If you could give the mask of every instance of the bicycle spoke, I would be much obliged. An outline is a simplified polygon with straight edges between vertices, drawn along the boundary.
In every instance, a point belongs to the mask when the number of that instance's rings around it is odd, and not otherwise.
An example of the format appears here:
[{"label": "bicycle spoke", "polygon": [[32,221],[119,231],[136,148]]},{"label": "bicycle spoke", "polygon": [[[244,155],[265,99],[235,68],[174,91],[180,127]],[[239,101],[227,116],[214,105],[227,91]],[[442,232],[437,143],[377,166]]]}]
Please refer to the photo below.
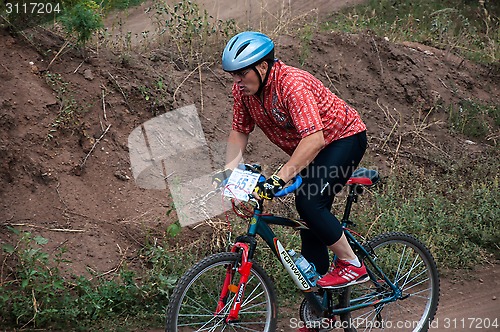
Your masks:
[{"label": "bicycle spoke", "polygon": [[[408,290],[413,289],[413,288],[418,286],[426,282],[431,281],[429,280],[431,279],[427,278],[423,280],[422,280],[419,282],[409,287],[405,287],[403,288],[402,286],[403,291],[408,292]],[[430,290],[430,288],[427,289]]]},{"label": "bicycle spoke", "polygon": [[[270,281],[258,264],[254,263],[250,271],[250,275],[247,281],[241,307],[238,313],[238,321],[226,323],[228,315],[235,302],[237,294],[229,290],[217,315],[213,315],[219,305],[222,287],[226,281],[227,267],[236,265],[241,253],[223,253],[210,256],[193,268],[192,274],[187,273],[180,281],[181,288],[172,295],[179,304],[174,311],[169,307],[166,314],[175,315],[173,320],[167,315],[167,330],[183,332],[236,331],[248,332],[259,331],[271,332],[275,330],[276,314],[271,312],[274,308],[270,303],[276,297],[269,287]],[[238,284],[240,275],[236,270],[230,284],[233,289]]]},{"label": "bicycle spoke", "polygon": [[[367,332],[375,330],[386,330],[402,332],[416,332],[427,331],[429,322],[434,316],[436,311],[439,292],[439,281],[436,267],[432,257],[426,248],[414,237],[401,233],[394,232],[381,235],[366,245],[374,252],[374,261],[378,268],[370,269],[372,278],[383,280],[390,280],[402,291],[402,296],[383,304],[378,304],[340,315],[342,320],[350,320],[359,326],[349,327],[344,330],[349,332],[362,331]],[[380,281],[377,283],[373,282],[373,286],[367,287],[362,284],[351,286],[346,294],[349,296],[349,302],[343,305],[350,306],[375,303],[380,300],[389,300],[394,294],[393,290]],[[412,322],[411,326],[397,327],[395,322]],[[380,275],[379,268],[385,275]]]},{"label": "bicycle spoke", "polygon": [[412,279],[408,281],[408,280],[404,282],[401,286],[401,288],[404,288],[405,285],[412,282],[419,277],[428,272],[426,268],[425,270],[423,270],[418,274],[413,277],[412,278]]},{"label": "bicycle spoke", "polygon": [[401,252],[401,256],[396,273],[395,280],[398,280],[399,276],[399,272],[402,270],[402,266],[404,266],[406,265],[406,259],[403,265],[402,264],[404,256],[405,258],[406,247],[404,247],[403,250],[402,254]]},{"label": "bicycle spoke", "polygon": [[202,305],[202,304],[198,302],[195,299],[189,298],[187,300],[194,303],[195,304],[197,304],[197,307],[185,304],[184,306],[188,308],[199,309],[207,312],[207,314],[212,315],[214,314],[214,312],[209,310]]},{"label": "bicycle spoke", "polygon": [[[416,260],[420,257],[416,256],[413,263],[411,268],[410,269],[403,277],[407,278],[406,279],[403,283],[403,285],[406,284],[407,280],[410,275],[416,268],[422,264],[424,263],[421,260],[415,267],[415,264]],[[403,278],[401,278],[397,280],[398,282]]]}]

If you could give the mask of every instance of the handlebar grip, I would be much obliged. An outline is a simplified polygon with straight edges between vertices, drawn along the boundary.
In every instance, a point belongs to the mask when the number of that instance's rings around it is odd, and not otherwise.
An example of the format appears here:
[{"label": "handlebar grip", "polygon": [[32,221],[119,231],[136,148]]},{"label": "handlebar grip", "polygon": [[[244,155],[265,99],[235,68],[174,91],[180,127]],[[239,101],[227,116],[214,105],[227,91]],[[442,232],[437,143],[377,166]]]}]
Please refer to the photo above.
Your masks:
[{"label": "handlebar grip", "polygon": [[275,197],[281,197],[289,194],[298,189],[302,183],[302,179],[300,175],[298,175],[293,178],[293,182],[291,185],[284,188],[275,194]]}]

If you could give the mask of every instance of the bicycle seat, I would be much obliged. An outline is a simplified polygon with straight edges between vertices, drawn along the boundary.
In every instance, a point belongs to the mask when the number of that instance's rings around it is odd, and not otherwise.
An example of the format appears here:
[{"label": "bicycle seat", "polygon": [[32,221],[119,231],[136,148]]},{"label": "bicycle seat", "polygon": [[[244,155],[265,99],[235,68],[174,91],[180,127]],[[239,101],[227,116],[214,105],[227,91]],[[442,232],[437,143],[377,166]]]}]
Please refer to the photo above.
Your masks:
[{"label": "bicycle seat", "polygon": [[375,185],[380,179],[380,177],[378,171],[371,169],[361,168],[357,168],[353,173],[351,177],[346,184],[351,185],[356,184],[363,185],[367,187],[369,187]]}]

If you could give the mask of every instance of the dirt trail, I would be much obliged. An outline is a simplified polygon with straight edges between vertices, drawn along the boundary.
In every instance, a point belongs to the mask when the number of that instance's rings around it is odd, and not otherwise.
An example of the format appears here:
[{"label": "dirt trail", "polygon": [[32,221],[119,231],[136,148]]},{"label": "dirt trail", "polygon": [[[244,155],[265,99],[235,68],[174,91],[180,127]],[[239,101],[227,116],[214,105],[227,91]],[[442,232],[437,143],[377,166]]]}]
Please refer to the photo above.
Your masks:
[{"label": "dirt trail", "polygon": [[453,281],[448,278],[442,278],[441,287],[441,297],[437,315],[430,330],[438,332],[453,331],[499,331],[500,327],[493,327],[492,325],[495,321],[497,326],[500,326],[500,268],[497,264],[493,266],[486,265],[482,266],[478,266],[476,272],[471,273],[470,280],[465,280]]},{"label": "dirt trail", "polygon": [[[342,8],[362,3],[365,0],[341,0],[333,1],[329,0],[307,1],[275,0],[258,1],[246,0],[242,1],[226,0],[198,0],[193,2],[198,4],[201,11],[206,9],[209,14],[216,19],[225,20],[234,19],[240,29],[246,28],[267,31],[277,31],[286,32],[291,23],[307,16],[310,20],[324,17]],[[150,10],[155,2],[150,0],[145,2],[139,6],[126,11],[117,13],[108,17],[106,23],[112,34],[117,35],[130,32],[132,45],[136,46],[144,40],[142,33],[148,31],[148,39],[157,37],[156,27],[157,19],[155,15],[155,10]],[[180,1],[174,0],[168,0],[166,4],[173,5]]]}]

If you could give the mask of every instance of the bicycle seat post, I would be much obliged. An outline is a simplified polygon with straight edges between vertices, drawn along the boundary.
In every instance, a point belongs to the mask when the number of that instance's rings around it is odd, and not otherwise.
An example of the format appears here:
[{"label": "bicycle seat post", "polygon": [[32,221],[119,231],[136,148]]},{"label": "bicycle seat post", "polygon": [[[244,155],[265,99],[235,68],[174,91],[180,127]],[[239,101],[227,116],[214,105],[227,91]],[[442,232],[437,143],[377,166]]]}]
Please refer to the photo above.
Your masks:
[{"label": "bicycle seat post", "polygon": [[354,224],[348,219],[350,218],[350,214],[353,203],[356,203],[358,199],[359,189],[359,185],[355,184],[351,184],[353,185],[349,185],[349,193],[347,199],[343,217],[341,221],[341,222],[343,226],[351,224]]}]

